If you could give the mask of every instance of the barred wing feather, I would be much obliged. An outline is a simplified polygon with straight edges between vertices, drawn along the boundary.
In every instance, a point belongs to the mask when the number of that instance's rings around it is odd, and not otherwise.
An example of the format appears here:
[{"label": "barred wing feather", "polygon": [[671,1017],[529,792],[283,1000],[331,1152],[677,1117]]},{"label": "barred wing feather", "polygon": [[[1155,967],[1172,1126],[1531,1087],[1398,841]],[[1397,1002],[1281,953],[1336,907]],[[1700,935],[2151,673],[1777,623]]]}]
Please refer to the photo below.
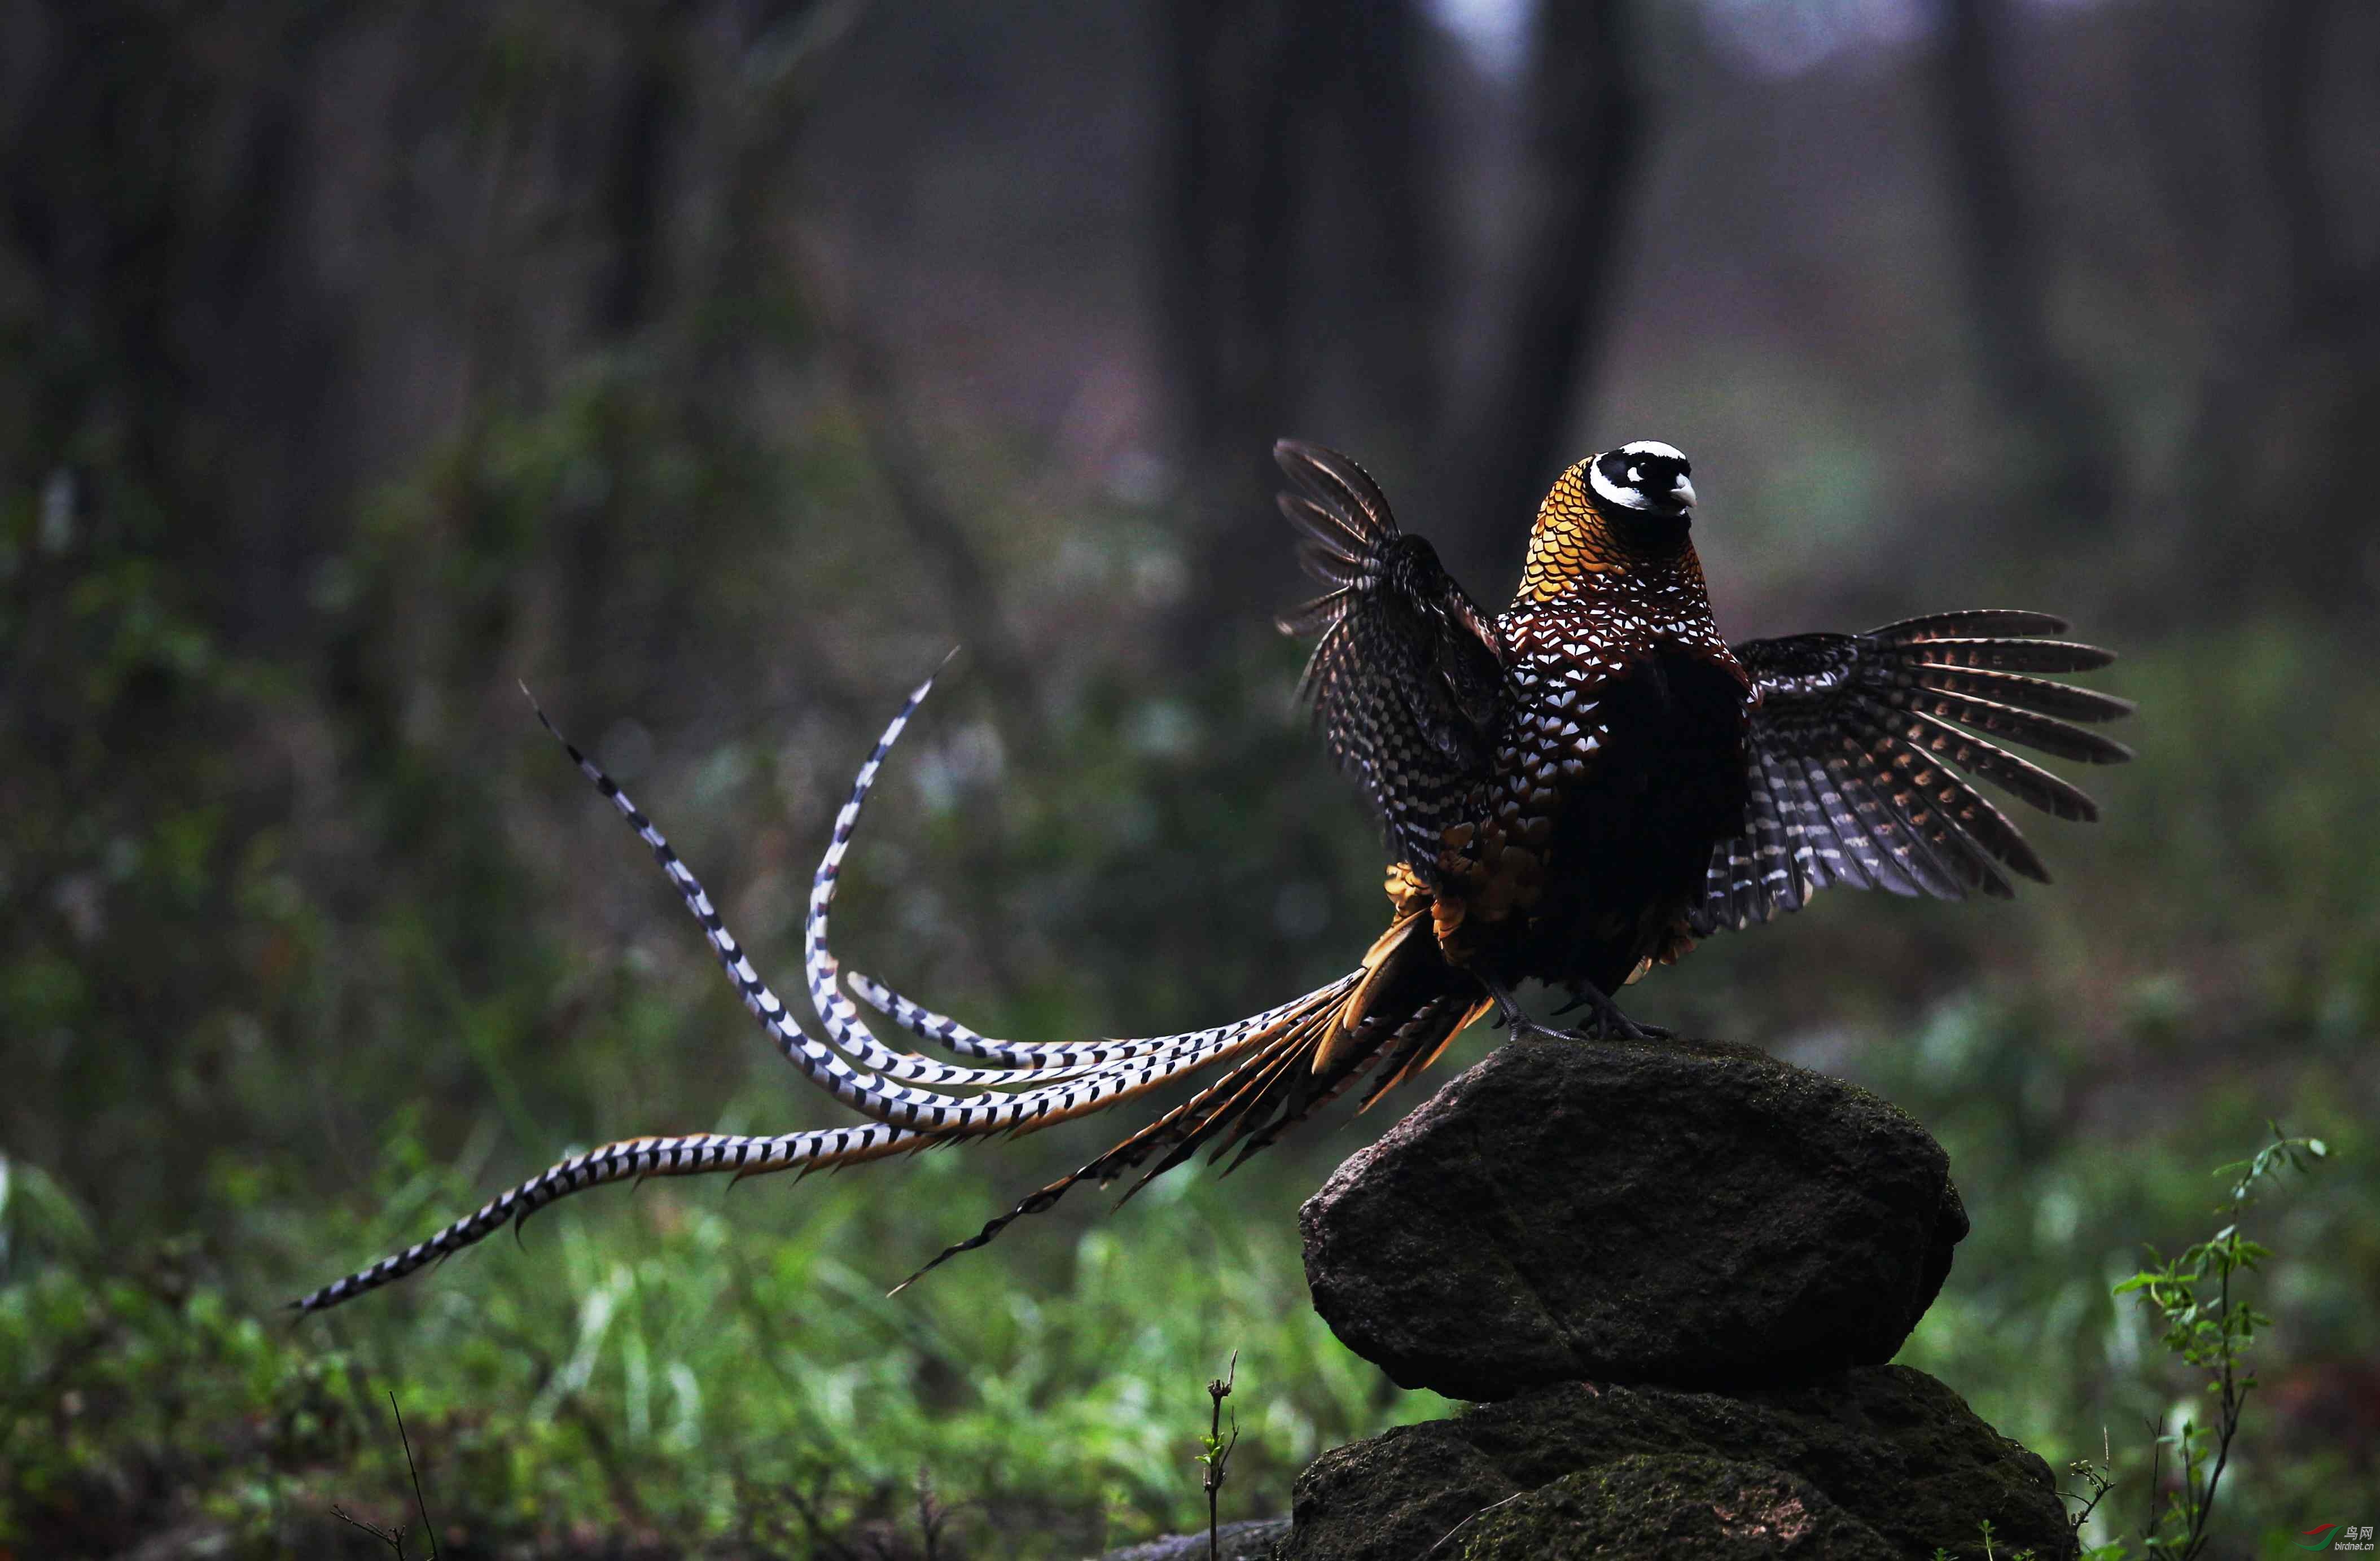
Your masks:
[{"label": "barred wing feather", "polygon": [[1280,619],[1283,633],[1319,636],[1300,687],[1335,758],[1363,787],[1396,853],[1427,877],[1434,872],[1443,829],[1461,818],[1464,794],[1490,766],[1492,736],[1507,684],[1502,648],[1489,622],[1441,565],[1428,541],[1401,532],[1378,485],[1354,461],[1329,450],[1283,440],[1274,455],[1294,487],[1278,497],[1283,514],[1303,536],[1298,553],[1307,574],[1330,589]]},{"label": "barred wing feather", "polygon": [[2034,674],[2094,671],[2113,661],[2112,652],[2058,638],[2068,624],[2047,614],[1987,609],[1909,619],[1859,635],[1816,634],[1747,642],[1733,648],[1754,681],[1755,698],[1748,742],[1749,802],[1742,830],[1716,848],[1688,927],[1697,935],[1750,926],[1799,908],[1829,883],[1950,899],[2012,896],[2011,876],[2048,882],[2047,869],[2014,825],[1966,779],[1984,780],[2058,818],[2095,820],[2097,806],[2081,789],[2001,746],[2010,743],[2082,763],[2121,763],[2131,751],[2086,726],[2129,715],[2131,702]]}]

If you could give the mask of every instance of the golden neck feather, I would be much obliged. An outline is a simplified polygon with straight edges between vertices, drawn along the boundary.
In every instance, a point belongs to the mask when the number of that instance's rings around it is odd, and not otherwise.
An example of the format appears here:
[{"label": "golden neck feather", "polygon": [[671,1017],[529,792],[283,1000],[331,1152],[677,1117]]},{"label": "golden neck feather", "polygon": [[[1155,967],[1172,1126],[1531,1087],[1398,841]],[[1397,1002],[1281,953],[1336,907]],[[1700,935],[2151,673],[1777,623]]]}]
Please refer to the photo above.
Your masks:
[{"label": "golden neck feather", "polygon": [[1658,541],[1650,538],[1632,541],[1596,502],[1587,479],[1585,462],[1567,468],[1543,500],[1531,536],[1518,598],[1524,601],[1545,602],[1573,592],[1598,577],[1617,580],[1681,570],[1699,577],[1699,563],[1682,528]]}]

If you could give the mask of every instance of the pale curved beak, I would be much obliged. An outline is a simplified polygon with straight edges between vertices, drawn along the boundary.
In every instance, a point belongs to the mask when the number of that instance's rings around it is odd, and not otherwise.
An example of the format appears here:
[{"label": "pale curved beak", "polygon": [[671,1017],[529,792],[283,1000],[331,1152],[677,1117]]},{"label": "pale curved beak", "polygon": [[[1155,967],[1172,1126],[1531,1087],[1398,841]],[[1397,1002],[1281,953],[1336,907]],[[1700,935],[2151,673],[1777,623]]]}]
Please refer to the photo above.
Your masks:
[{"label": "pale curved beak", "polygon": [[1692,508],[1696,502],[1696,496],[1690,479],[1681,476],[1668,497],[1682,508]]}]

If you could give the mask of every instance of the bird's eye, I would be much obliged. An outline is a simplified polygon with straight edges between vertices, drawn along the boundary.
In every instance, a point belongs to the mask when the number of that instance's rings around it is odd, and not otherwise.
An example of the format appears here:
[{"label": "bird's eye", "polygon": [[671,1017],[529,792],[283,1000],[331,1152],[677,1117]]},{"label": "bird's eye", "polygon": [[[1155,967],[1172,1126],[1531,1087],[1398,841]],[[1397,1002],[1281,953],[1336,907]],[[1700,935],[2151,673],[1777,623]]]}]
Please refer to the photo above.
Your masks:
[{"label": "bird's eye", "polygon": [[1627,472],[1626,480],[1632,486],[1641,484],[1641,469],[1632,466]]}]

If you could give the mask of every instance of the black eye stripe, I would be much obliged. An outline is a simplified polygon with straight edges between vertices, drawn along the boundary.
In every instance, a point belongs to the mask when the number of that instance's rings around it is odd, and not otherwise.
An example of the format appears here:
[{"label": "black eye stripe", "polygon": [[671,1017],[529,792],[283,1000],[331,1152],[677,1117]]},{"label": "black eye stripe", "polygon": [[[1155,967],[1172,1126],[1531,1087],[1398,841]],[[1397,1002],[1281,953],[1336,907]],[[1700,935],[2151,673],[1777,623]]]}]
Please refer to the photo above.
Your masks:
[{"label": "black eye stripe", "polygon": [[1613,488],[1633,490],[1651,497],[1665,497],[1691,474],[1691,463],[1680,456],[1650,452],[1621,449],[1605,453],[1594,462],[1600,478]]}]

